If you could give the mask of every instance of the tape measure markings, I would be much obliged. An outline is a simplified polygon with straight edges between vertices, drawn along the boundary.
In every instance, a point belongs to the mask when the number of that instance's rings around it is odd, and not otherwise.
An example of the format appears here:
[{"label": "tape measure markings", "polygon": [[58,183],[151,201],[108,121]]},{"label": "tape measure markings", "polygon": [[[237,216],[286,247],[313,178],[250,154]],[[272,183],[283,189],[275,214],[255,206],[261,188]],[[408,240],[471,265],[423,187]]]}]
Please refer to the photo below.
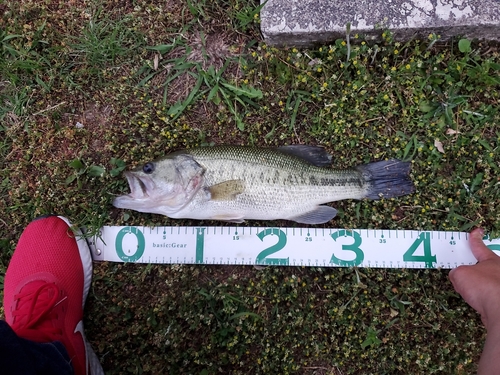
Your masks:
[{"label": "tape measure markings", "polygon": [[[334,267],[351,267],[424,268],[453,268],[461,264],[474,264],[476,261],[468,247],[468,234],[461,232],[357,229],[353,230],[320,228],[233,227],[112,227],[102,227],[100,238],[95,238],[91,244],[94,260],[121,262],[157,263],[220,264],[254,264]],[[500,239],[492,240],[485,239],[491,250],[500,251]]]}]

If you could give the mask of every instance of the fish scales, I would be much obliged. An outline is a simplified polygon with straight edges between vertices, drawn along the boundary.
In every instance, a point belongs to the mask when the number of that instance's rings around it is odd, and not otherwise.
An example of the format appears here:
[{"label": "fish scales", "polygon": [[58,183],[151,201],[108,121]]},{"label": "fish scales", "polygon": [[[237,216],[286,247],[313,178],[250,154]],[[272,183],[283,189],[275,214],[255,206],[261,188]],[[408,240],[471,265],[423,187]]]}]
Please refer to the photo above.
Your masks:
[{"label": "fish scales", "polygon": [[[232,201],[207,201],[202,195],[198,195],[187,207],[178,213],[179,217],[194,211],[198,212],[203,211],[207,216],[230,217],[237,216],[242,212],[253,219],[272,220],[283,218],[292,218],[308,210],[313,210],[318,204],[343,199],[361,199],[367,191],[360,172],[354,170],[348,171],[337,171],[331,168],[317,167],[295,156],[283,154],[273,149],[263,149],[263,153],[258,149],[242,147],[224,146],[214,148],[199,148],[187,151],[206,171],[204,176],[208,187],[229,180],[245,180],[245,191]],[[249,178],[258,174],[260,178]],[[216,213],[224,211],[221,215]]]},{"label": "fish scales", "polygon": [[113,204],[119,208],[128,208],[143,212],[159,213],[174,218],[208,219],[240,222],[246,219],[265,220],[286,219],[309,224],[325,223],[336,215],[335,208],[321,204],[344,199],[375,199],[396,197],[410,193],[415,189],[409,177],[410,163],[394,159],[366,164],[347,170],[336,170],[330,167],[331,157],[320,147],[299,145],[276,148],[259,148],[240,146],[226,146],[204,147],[178,151],[126,173],[131,190],[130,194],[115,198]]}]

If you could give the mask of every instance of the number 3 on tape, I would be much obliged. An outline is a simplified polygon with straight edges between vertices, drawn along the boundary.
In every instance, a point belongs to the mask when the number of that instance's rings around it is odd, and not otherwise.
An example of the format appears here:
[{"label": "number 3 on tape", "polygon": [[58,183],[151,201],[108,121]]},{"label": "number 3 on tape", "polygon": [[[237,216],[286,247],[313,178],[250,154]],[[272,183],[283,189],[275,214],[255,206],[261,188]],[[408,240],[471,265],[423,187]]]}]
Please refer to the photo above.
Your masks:
[{"label": "number 3 on tape", "polygon": [[330,262],[336,265],[344,267],[357,266],[363,262],[364,258],[364,254],[360,247],[362,241],[361,237],[359,233],[352,231],[340,230],[331,234],[331,236],[335,242],[339,237],[344,236],[352,237],[355,241],[353,243],[348,245],[344,244],[342,246],[342,250],[346,250],[354,252],[356,256],[354,260],[347,261],[337,258],[333,253]]}]

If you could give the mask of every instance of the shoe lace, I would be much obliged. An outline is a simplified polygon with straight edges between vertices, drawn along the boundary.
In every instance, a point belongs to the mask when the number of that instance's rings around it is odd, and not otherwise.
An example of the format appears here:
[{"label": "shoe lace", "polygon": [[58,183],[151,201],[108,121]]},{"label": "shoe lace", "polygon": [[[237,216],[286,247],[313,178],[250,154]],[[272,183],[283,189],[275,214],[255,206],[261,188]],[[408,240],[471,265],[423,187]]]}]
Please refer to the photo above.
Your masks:
[{"label": "shoe lace", "polygon": [[53,320],[58,318],[57,313],[53,310],[57,305],[63,301],[66,297],[60,300],[60,292],[58,286],[52,283],[45,283],[34,289],[27,291],[22,291],[14,297],[17,302],[17,308],[13,313],[14,321],[13,328],[18,336],[35,341],[44,342],[56,341],[58,337],[62,335],[62,330],[53,323]]}]

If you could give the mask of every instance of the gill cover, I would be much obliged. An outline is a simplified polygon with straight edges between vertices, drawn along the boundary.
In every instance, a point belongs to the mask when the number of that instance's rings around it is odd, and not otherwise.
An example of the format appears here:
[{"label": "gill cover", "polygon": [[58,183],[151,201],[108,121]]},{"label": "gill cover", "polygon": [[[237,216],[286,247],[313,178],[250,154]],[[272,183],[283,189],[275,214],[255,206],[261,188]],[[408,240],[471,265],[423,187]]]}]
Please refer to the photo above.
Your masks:
[{"label": "gill cover", "polygon": [[132,171],[124,173],[127,179],[130,187],[131,193],[127,195],[116,197],[112,204],[118,208],[131,209],[142,212],[148,212],[161,214],[169,216],[180,210],[189,202],[202,186],[205,169],[193,159],[190,155],[182,154],[173,154],[164,158],[148,163]]}]

